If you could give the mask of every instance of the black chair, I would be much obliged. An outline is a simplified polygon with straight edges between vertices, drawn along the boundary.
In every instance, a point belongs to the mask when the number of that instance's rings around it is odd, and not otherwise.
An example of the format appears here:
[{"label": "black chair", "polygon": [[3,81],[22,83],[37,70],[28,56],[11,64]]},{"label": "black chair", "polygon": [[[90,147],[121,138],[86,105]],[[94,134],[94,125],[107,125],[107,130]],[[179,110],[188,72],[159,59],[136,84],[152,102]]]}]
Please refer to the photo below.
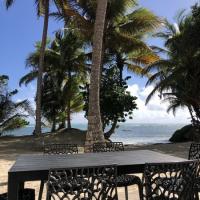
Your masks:
[{"label": "black chair", "polygon": [[191,161],[172,163],[162,163],[150,164],[146,164],[143,176],[143,196],[140,200],[192,200],[197,199],[195,196],[194,184],[195,180],[197,174],[196,174],[199,163],[199,161],[195,160],[196,161]]},{"label": "black chair", "polygon": [[[192,143],[190,146],[189,154],[188,159],[191,160],[200,159],[200,143]],[[200,169],[198,172],[198,177],[196,178],[195,187],[196,191],[196,195],[198,198],[198,194],[200,191]]]},{"label": "black chair", "polygon": [[78,154],[78,148],[77,144],[45,144],[44,147],[44,154],[63,154],[61,155],[68,154]]},{"label": "black chair", "polygon": [[[141,198],[142,192],[142,184],[140,178],[134,175],[131,175],[123,174],[116,177],[116,181],[117,187],[124,187],[125,189],[125,199],[128,200],[128,186],[137,185],[139,190],[139,194]],[[93,146],[93,152],[97,153],[100,152],[109,152],[124,151],[124,146],[122,142],[111,142],[107,143],[94,143]]]},{"label": "black chair", "polygon": [[[19,193],[19,198],[17,199],[22,200],[35,200],[35,190],[33,189],[22,189],[24,190],[20,190]],[[0,194],[0,200],[8,200],[8,198],[7,193],[3,193],[5,194]]]},{"label": "black chair", "polygon": [[189,154],[188,159],[191,160],[200,159],[200,143],[192,143],[190,146]]},{"label": "black chair", "polygon": [[[45,144],[43,148],[43,152],[44,154],[53,155],[61,155],[74,154],[78,154],[78,145],[76,144]],[[39,193],[38,200],[41,200],[42,199],[42,195],[44,187],[44,183],[46,182],[42,181],[41,181]]]},{"label": "black chair", "polygon": [[94,143],[93,146],[93,152],[97,153],[100,152],[111,152],[120,151],[124,151],[124,146],[122,142],[110,142],[108,143]]},{"label": "black chair", "polygon": [[117,190],[116,185],[114,181],[117,173],[116,166],[98,166],[100,167],[77,168],[57,169],[53,169],[49,171],[49,176],[47,184],[47,199],[60,200],[92,200],[96,199],[101,200],[118,200]]}]

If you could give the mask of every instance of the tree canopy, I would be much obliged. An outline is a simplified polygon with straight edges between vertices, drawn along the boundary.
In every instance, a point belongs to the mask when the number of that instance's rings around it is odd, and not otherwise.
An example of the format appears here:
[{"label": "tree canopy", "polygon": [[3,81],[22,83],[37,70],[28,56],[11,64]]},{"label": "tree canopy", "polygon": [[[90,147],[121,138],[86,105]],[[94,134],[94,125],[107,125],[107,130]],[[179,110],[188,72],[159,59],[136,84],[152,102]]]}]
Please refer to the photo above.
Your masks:
[{"label": "tree canopy", "polygon": [[163,32],[157,34],[157,36],[164,38],[166,50],[159,49],[160,52],[166,53],[166,59],[162,59],[158,61],[147,67],[146,71],[148,72],[156,69],[156,73],[148,79],[147,85],[153,83],[155,86],[153,90],[149,95],[147,99],[147,103],[156,92],[158,92],[162,100],[169,102],[169,106],[168,111],[176,112],[177,108],[182,107],[187,107],[190,113],[193,125],[198,125],[199,127],[200,121],[200,70],[199,66],[200,52],[199,54],[200,44],[199,40],[200,30],[200,7],[197,5],[195,5],[190,13],[186,14],[182,11],[177,18],[177,22],[176,26],[166,21],[166,30]]}]

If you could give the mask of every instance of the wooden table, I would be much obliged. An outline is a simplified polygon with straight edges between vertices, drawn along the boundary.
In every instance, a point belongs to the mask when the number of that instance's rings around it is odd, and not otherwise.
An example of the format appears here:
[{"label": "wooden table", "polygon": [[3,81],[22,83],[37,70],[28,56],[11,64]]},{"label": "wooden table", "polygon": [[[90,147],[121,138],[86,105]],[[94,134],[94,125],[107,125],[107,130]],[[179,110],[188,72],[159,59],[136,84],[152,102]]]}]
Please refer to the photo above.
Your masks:
[{"label": "wooden table", "polygon": [[137,150],[135,151],[114,152],[98,153],[91,153],[71,155],[43,155],[37,154],[23,155],[19,157],[8,173],[8,200],[18,200],[18,189],[24,186],[24,182],[29,181],[43,180],[47,180],[48,174],[49,169],[54,168],[82,167],[96,166],[118,164],[118,173],[142,173],[144,169],[145,163],[173,162],[187,161],[185,159],[165,154],[147,150]]}]

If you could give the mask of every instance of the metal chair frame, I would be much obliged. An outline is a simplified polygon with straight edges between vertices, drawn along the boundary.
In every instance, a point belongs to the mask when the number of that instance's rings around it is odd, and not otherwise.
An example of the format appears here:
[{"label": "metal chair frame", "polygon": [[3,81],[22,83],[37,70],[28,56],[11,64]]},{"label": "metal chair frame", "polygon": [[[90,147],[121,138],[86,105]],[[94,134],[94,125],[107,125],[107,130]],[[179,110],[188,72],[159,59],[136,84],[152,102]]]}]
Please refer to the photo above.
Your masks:
[{"label": "metal chair frame", "polygon": [[[200,143],[191,143],[189,151],[188,159],[191,160],[200,159]],[[195,190],[197,199],[199,199],[199,194],[198,194],[200,191],[200,168],[198,171],[198,177],[196,179],[195,186]]]},{"label": "metal chair frame", "polygon": [[143,195],[141,200],[191,200],[198,199],[195,194],[195,181],[199,164],[199,160],[190,161],[173,163],[162,163],[146,164],[143,176]]},{"label": "metal chair frame", "polygon": [[116,184],[114,181],[117,173],[117,169],[115,165],[110,166],[105,166],[91,167],[77,168],[55,169],[51,169],[49,172],[49,176],[47,184],[47,199],[60,200],[114,200],[118,200]]},{"label": "metal chair frame", "polygon": [[[125,189],[125,199],[128,200],[128,186],[135,185],[139,186],[138,187],[140,198],[142,194],[142,184],[140,178],[134,175],[128,175],[124,174],[116,177],[116,181],[117,187],[124,187]],[[122,142],[111,142],[107,143],[94,143],[93,146],[93,152],[96,153],[105,152],[109,152],[124,151],[124,146]]]},{"label": "metal chair frame", "polygon": [[[45,144],[43,149],[43,153],[45,154],[56,155],[61,155],[74,154],[78,154],[78,145],[76,144],[60,144],[57,143],[53,144]],[[43,181],[41,181],[39,193],[38,200],[41,200],[42,198],[43,191],[45,182]]]},{"label": "metal chair frame", "polygon": [[78,154],[78,145],[76,144],[45,144],[44,147],[44,154]]},{"label": "metal chair frame", "polygon": [[107,143],[94,143],[93,146],[93,152],[97,153],[100,152],[111,152],[120,151],[124,151],[124,146],[122,142],[109,142]]}]

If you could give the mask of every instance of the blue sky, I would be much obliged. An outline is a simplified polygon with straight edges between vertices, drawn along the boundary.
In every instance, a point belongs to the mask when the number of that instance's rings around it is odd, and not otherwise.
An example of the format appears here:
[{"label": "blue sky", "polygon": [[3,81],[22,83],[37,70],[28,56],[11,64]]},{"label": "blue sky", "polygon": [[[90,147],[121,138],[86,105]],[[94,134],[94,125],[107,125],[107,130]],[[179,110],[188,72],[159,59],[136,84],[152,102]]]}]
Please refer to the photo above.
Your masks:
[{"label": "blue sky", "polygon": [[[34,83],[27,87],[19,88],[18,83],[19,79],[28,71],[25,67],[25,60],[28,54],[34,50],[34,43],[40,40],[42,31],[43,21],[37,18],[33,0],[16,0],[14,5],[7,12],[1,0],[0,9],[0,26],[1,24],[0,37],[1,50],[0,57],[0,74],[4,74],[9,75],[10,79],[9,84],[11,89],[18,88],[20,93],[16,97],[16,99],[23,99],[28,98],[33,100],[34,95],[35,91],[35,85]],[[138,4],[149,9],[159,16],[166,18],[172,22],[174,21],[174,17],[178,10],[183,9],[189,9],[198,0],[140,0]],[[133,94],[141,96],[138,100],[144,101],[145,96],[140,95],[149,90],[144,88],[145,80],[134,76],[129,83],[131,90]],[[185,111],[181,111],[175,119],[171,116],[169,120],[165,111],[166,110],[158,108],[159,111],[162,112],[163,116],[165,122],[188,122],[188,116]],[[55,31],[62,27],[62,23],[50,19],[49,28],[49,36],[53,36],[54,32]],[[160,40],[156,39],[157,40],[148,40],[155,45],[160,45],[162,44]],[[145,119],[145,116],[137,119],[137,112],[136,115],[136,122],[140,122]],[[73,117],[78,121],[82,119],[82,115]],[[160,116],[156,117],[156,112],[154,121],[158,119],[159,123]],[[139,112],[144,113],[144,107],[142,107]],[[133,89],[138,90],[138,93],[132,91]],[[151,109],[145,112],[149,112],[151,117]],[[182,117],[179,120],[179,115]],[[155,102],[160,103],[156,100]]]}]

